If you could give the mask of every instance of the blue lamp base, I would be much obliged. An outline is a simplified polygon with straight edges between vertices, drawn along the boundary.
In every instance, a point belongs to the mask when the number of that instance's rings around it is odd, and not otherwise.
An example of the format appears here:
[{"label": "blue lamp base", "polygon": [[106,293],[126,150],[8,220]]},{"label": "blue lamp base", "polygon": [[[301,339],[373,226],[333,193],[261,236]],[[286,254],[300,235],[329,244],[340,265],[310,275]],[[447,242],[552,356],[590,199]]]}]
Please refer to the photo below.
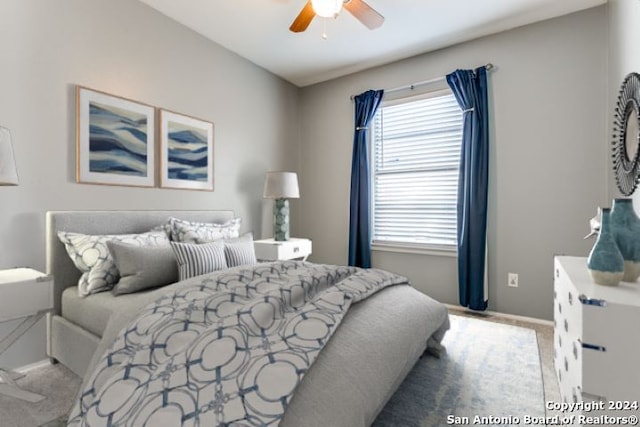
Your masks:
[{"label": "blue lamp base", "polygon": [[274,241],[286,241],[290,239],[289,222],[290,212],[288,199],[281,198],[275,200],[273,211],[274,219],[273,223],[274,225]]}]

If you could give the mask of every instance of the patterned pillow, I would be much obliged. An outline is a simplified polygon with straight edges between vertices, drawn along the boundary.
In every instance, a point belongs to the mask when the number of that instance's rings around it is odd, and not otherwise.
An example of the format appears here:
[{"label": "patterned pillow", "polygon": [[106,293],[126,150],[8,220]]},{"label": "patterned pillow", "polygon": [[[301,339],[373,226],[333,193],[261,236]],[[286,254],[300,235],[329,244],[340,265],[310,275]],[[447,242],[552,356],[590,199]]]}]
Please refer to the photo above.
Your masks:
[{"label": "patterned pillow", "polygon": [[222,239],[214,242],[199,244],[171,242],[171,246],[174,252],[178,265],[179,279],[182,280],[220,270],[227,268],[224,249],[225,245]]},{"label": "patterned pillow", "polygon": [[167,221],[167,222],[154,227],[149,231],[161,231],[165,232],[168,238],[171,239],[171,225],[169,221]]},{"label": "patterned pillow", "polygon": [[224,251],[228,267],[232,267],[244,265],[253,265],[257,264],[257,261],[255,253],[252,232],[244,234],[238,238],[225,241]]},{"label": "patterned pillow", "polygon": [[182,220],[175,218],[170,218],[171,240],[176,242],[189,243],[207,243],[222,239],[238,238],[241,225],[241,218],[236,218],[228,221],[222,224],[193,222]]},{"label": "patterned pillow", "polygon": [[94,293],[110,290],[119,280],[119,273],[107,246],[107,241],[113,241],[125,243],[135,246],[156,246],[169,245],[169,239],[164,231],[151,231],[146,233],[117,235],[88,235],[71,232],[59,232],[58,236],[64,245],[75,266],[83,273],[78,283],[79,296],[84,297]]}]

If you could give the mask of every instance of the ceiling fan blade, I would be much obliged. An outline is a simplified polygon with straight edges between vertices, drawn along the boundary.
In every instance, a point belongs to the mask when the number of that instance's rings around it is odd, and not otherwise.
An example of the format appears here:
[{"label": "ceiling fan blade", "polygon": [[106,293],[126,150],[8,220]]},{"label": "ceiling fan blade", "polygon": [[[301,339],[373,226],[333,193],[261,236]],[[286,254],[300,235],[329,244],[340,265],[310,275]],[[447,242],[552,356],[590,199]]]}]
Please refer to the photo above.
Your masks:
[{"label": "ceiling fan blade", "polygon": [[362,0],[350,0],[344,3],[344,8],[348,10],[351,14],[363,24],[370,29],[375,29],[381,26],[384,21],[384,17],[370,6]]},{"label": "ceiling fan blade", "polygon": [[305,31],[315,16],[316,15],[311,3],[311,0],[309,0],[296,18],[291,25],[289,29],[293,32],[301,32]]}]

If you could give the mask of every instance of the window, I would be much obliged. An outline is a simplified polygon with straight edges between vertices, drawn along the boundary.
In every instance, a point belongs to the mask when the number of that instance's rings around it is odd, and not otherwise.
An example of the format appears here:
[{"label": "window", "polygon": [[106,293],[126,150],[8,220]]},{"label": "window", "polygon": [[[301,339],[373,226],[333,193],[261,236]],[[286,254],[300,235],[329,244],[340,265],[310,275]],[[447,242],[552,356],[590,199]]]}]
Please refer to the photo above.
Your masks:
[{"label": "window", "polygon": [[372,133],[372,171],[373,179],[372,204],[373,244],[431,249],[453,249],[456,244],[456,212],[458,179],[463,120],[461,111],[451,91],[445,90],[409,98],[383,103],[373,120]]}]

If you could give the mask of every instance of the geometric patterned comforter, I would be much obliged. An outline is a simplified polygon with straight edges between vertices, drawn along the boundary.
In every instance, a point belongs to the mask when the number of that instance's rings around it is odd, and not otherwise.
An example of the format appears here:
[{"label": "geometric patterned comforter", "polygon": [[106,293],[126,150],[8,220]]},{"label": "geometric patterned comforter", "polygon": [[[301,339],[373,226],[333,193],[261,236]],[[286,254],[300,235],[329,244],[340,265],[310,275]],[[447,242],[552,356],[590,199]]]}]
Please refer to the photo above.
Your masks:
[{"label": "geometric patterned comforter", "polygon": [[278,426],[297,386],[340,323],[351,304],[364,299],[387,286],[408,283],[406,278],[381,270],[316,264],[297,261],[284,261],[202,276],[199,282],[170,292],[142,310],[130,325],[123,329],[87,379],[72,410],[69,426]]}]

